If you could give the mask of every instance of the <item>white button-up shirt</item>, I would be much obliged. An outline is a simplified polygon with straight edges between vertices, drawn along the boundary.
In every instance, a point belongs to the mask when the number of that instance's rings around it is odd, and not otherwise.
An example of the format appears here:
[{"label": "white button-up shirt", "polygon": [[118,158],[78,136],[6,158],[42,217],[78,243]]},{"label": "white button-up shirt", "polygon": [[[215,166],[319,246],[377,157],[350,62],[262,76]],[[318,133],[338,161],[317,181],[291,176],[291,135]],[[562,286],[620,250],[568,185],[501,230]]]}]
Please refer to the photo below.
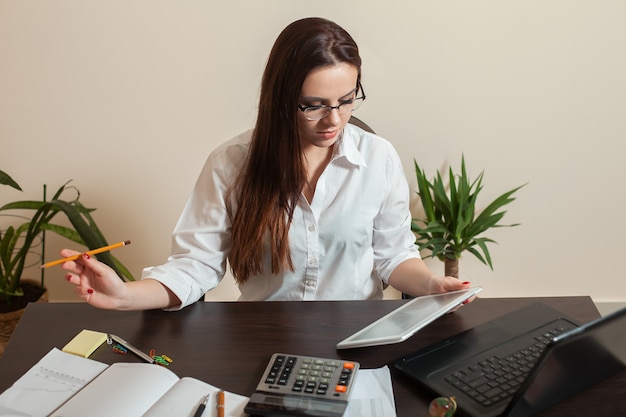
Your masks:
[{"label": "white button-up shirt", "polygon": [[[265,271],[240,285],[241,300],[353,300],[382,298],[383,285],[397,265],[410,258],[419,258],[414,236],[410,228],[409,189],[400,159],[392,145],[386,140],[348,124],[336,145],[332,159],[319,178],[311,205],[303,195],[297,203],[289,233],[290,252],[295,270],[271,274],[269,255],[264,261]],[[249,131],[224,144],[211,153],[173,232],[172,253],[166,264],[145,269],[142,276],[156,279],[172,290],[182,301],[181,308],[194,302],[219,283],[226,271],[231,242],[231,225],[226,207],[236,210],[237,202],[227,195],[227,191],[241,171],[247,154],[251,133]]]}]

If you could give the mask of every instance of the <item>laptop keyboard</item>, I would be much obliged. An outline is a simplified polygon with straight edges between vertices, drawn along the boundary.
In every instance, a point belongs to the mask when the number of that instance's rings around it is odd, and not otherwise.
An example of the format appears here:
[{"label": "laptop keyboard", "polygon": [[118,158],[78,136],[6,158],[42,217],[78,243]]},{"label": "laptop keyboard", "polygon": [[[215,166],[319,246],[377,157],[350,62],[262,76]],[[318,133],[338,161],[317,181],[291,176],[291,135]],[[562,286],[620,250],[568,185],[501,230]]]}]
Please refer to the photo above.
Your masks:
[{"label": "laptop keyboard", "polygon": [[512,396],[524,381],[537,360],[550,341],[556,336],[569,329],[560,324],[552,328],[542,328],[528,340],[524,347],[513,352],[485,357],[481,356],[480,361],[456,371],[443,379],[484,406],[488,406]]}]

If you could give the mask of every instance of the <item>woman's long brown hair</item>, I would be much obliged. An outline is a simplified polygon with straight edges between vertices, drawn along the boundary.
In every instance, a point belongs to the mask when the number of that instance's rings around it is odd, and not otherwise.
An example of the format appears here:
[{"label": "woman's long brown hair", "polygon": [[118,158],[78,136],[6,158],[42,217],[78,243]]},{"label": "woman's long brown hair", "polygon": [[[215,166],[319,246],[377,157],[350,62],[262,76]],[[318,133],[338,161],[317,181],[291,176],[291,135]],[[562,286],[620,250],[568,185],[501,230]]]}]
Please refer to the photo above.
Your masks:
[{"label": "woman's long brown hair", "polygon": [[294,270],[289,248],[289,230],[295,207],[300,196],[306,177],[301,140],[298,136],[297,109],[302,86],[306,77],[313,69],[345,62],[357,67],[360,81],[361,61],[356,43],[346,31],[334,23],[323,18],[307,18],[292,23],[284,29],[277,39],[271,51],[262,79],[258,115],[245,165],[232,190],[237,198],[235,213],[230,213],[232,222],[232,245],[229,259],[232,272],[238,284],[247,281],[250,277],[263,271],[264,252],[268,246],[271,254],[271,273],[279,273],[287,268]]}]

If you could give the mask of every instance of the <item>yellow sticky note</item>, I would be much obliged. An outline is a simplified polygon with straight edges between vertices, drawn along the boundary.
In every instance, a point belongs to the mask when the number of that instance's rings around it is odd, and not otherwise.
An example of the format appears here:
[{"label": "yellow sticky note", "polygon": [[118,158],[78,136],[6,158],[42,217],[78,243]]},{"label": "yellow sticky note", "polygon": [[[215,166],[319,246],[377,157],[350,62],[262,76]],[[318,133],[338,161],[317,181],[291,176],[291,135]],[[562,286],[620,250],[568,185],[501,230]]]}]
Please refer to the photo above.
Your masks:
[{"label": "yellow sticky note", "polygon": [[62,351],[87,358],[92,353],[103,343],[107,340],[107,334],[100,332],[84,329],[62,348]]}]

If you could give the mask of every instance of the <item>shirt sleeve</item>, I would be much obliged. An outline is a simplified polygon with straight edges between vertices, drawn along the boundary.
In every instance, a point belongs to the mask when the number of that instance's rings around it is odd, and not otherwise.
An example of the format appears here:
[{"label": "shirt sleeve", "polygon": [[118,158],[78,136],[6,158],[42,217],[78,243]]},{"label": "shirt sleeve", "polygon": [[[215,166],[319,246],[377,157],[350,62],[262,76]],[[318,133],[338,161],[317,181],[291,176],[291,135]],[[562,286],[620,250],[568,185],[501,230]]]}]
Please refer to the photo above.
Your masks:
[{"label": "shirt sleeve", "polygon": [[181,304],[172,309],[180,309],[197,301],[208,291],[216,287],[225,274],[227,265],[226,261],[231,247],[231,225],[227,210],[227,192],[245,160],[246,145],[233,141],[217,149],[208,158],[173,231],[171,253],[165,264],[144,269],[142,278],[152,278],[166,286],[181,300]]},{"label": "shirt sleeve", "polygon": [[410,198],[408,184],[400,158],[392,145],[388,143],[388,148],[385,173],[387,194],[382,203],[378,214],[374,220],[373,244],[374,252],[374,268],[377,275],[386,283],[394,269],[402,262],[409,259],[420,258],[419,252],[415,244],[415,236],[411,230],[411,224],[412,218],[410,210]]}]

